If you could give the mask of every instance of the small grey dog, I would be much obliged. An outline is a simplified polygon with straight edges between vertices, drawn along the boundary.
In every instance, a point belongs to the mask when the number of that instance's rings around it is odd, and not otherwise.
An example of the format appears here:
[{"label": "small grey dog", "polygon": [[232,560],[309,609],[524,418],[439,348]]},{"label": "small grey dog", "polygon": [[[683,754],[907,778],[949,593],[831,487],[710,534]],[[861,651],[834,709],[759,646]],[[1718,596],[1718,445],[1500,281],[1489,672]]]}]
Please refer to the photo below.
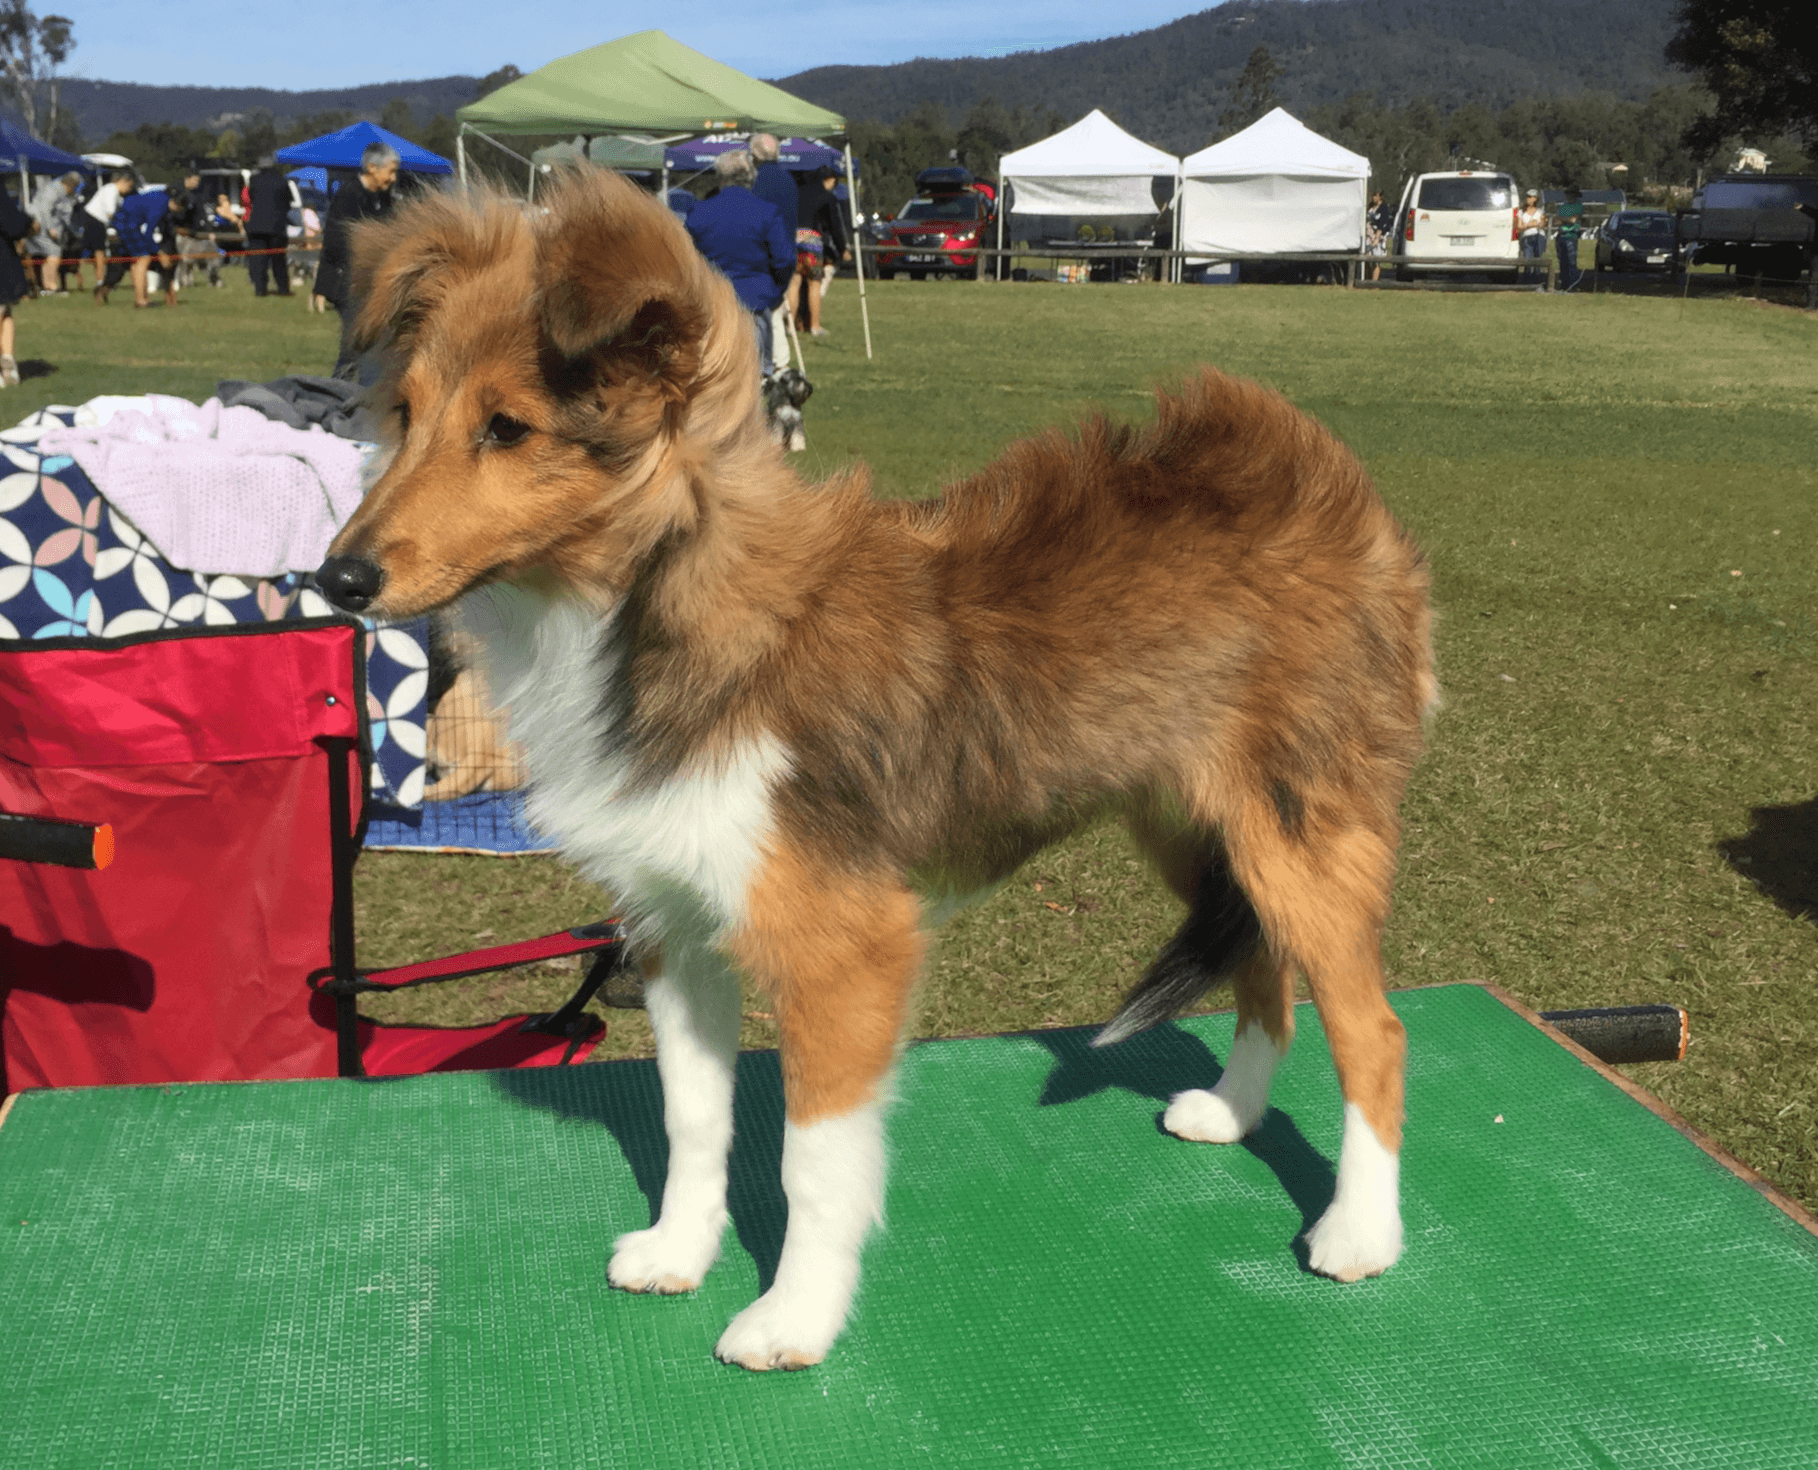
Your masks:
[{"label": "small grey dog", "polygon": [[793,452],[800,452],[806,448],[802,409],[813,392],[813,385],[800,370],[792,367],[765,378],[762,387],[762,398],[768,423],[774,438]]}]

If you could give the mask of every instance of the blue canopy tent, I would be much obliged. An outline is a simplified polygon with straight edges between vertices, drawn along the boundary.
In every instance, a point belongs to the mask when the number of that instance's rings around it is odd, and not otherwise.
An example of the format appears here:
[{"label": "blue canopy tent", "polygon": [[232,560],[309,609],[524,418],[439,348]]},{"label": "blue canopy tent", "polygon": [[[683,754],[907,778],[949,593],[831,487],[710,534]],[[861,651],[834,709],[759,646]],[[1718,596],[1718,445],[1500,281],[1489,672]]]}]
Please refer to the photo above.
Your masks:
[{"label": "blue canopy tent", "polygon": [[276,151],[279,162],[291,168],[312,165],[333,169],[359,169],[364,149],[376,141],[387,144],[399,154],[401,168],[407,172],[431,175],[450,175],[455,171],[452,162],[366,121],[361,121],[341,130]]},{"label": "blue canopy tent", "polygon": [[28,205],[31,197],[30,174],[61,174],[73,171],[92,173],[94,168],[79,156],[55,148],[36,139],[8,120],[0,117],[0,171],[16,172],[20,175],[22,205]]}]

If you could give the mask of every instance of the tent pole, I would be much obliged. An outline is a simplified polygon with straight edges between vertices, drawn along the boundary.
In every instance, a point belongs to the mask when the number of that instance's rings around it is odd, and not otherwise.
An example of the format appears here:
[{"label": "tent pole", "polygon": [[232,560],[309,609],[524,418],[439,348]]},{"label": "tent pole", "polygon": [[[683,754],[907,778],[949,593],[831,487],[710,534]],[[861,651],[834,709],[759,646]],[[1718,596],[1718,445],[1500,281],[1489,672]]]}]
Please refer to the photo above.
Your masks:
[{"label": "tent pole", "polygon": [[1007,199],[1008,191],[1005,179],[1000,175],[997,188],[996,211],[997,215],[996,246],[998,254],[995,261],[994,280],[1001,283],[1004,278],[1004,261],[1002,252],[1004,247],[1004,218],[1007,211]]},{"label": "tent pole", "polygon": [[867,359],[873,357],[864,272],[861,222],[862,221],[851,146],[849,140],[844,147],[844,152],[851,214],[853,251],[856,270]]},{"label": "tent pole", "polygon": [[1184,281],[1184,261],[1178,254],[1182,247],[1183,231],[1184,193],[1185,177],[1183,173],[1177,184],[1173,225],[1174,223],[1172,247],[1176,254],[1171,263],[1170,279],[1178,285]]},{"label": "tent pole", "polygon": [[456,146],[457,164],[457,171],[460,187],[465,192],[468,186],[465,147],[464,143],[466,127],[464,122],[457,130]]}]

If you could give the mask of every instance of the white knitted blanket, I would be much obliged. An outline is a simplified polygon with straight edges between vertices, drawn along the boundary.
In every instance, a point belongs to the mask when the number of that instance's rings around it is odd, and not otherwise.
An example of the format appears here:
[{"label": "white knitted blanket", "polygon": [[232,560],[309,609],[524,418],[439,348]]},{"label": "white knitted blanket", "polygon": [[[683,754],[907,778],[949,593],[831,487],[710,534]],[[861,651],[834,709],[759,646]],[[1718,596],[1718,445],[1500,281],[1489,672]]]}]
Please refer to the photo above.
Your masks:
[{"label": "white knitted blanket", "polygon": [[188,571],[264,577],[317,568],[336,532],[361,501],[362,452],[358,444],[312,428],[306,432],[275,421],[248,407],[225,407],[214,397],[200,405],[165,394],[112,402],[104,412],[79,412],[77,425],[47,424],[35,444],[43,455],[65,454],[73,458],[99,491],[173,566]]}]

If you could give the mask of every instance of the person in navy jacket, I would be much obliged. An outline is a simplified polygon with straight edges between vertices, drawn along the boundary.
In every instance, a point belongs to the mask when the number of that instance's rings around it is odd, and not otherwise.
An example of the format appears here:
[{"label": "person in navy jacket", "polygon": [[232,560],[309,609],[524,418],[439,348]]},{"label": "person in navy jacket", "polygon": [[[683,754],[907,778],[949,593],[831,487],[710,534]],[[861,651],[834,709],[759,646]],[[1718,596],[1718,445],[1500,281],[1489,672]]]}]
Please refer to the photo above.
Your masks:
[{"label": "person in navy jacket", "polygon": [[689,214],[684,222],[699,251],[730,280],[742,304],[753,313],[756,337],[764,372],[771,369],[771,314],[782,300],[795,264],[794,243],[777,208],[754,195],[751,188],[757,170],[749,153],[741,150],[719,156],[713,168],[720,187]]},{"label": "person in navy jacket", "polygon": [[[748,146],[756,168],[756,177],[750,188],[756,196],[776,206],[781,215],[787,238],[792,242],[796,241],[800,222],[798,218],[798,190],[796,177],[780,163],[780,141],[772,134],[759,132],[753,135]],[[765,364],[765,371],[779,371],[788,365],[787,327],[780,307],[772,313],[772,359]],[[792,273],[790,284],[785,288],[788,308],[794,310],[798,278]]]},{"label": "person in navy jacket", "polygon": [[176,202],[168,192],[161,189],[136,192],[123,198],[111,221],[119,239],[119,254],[110,266],[98,296],[102,301],[128,268],[125,259],[129,258],[136,307],[149,305],[149,270],[154,259],[158,260],[164,280],[167,305],[177,305],[174,255],[167,250],[167,218]]}]

